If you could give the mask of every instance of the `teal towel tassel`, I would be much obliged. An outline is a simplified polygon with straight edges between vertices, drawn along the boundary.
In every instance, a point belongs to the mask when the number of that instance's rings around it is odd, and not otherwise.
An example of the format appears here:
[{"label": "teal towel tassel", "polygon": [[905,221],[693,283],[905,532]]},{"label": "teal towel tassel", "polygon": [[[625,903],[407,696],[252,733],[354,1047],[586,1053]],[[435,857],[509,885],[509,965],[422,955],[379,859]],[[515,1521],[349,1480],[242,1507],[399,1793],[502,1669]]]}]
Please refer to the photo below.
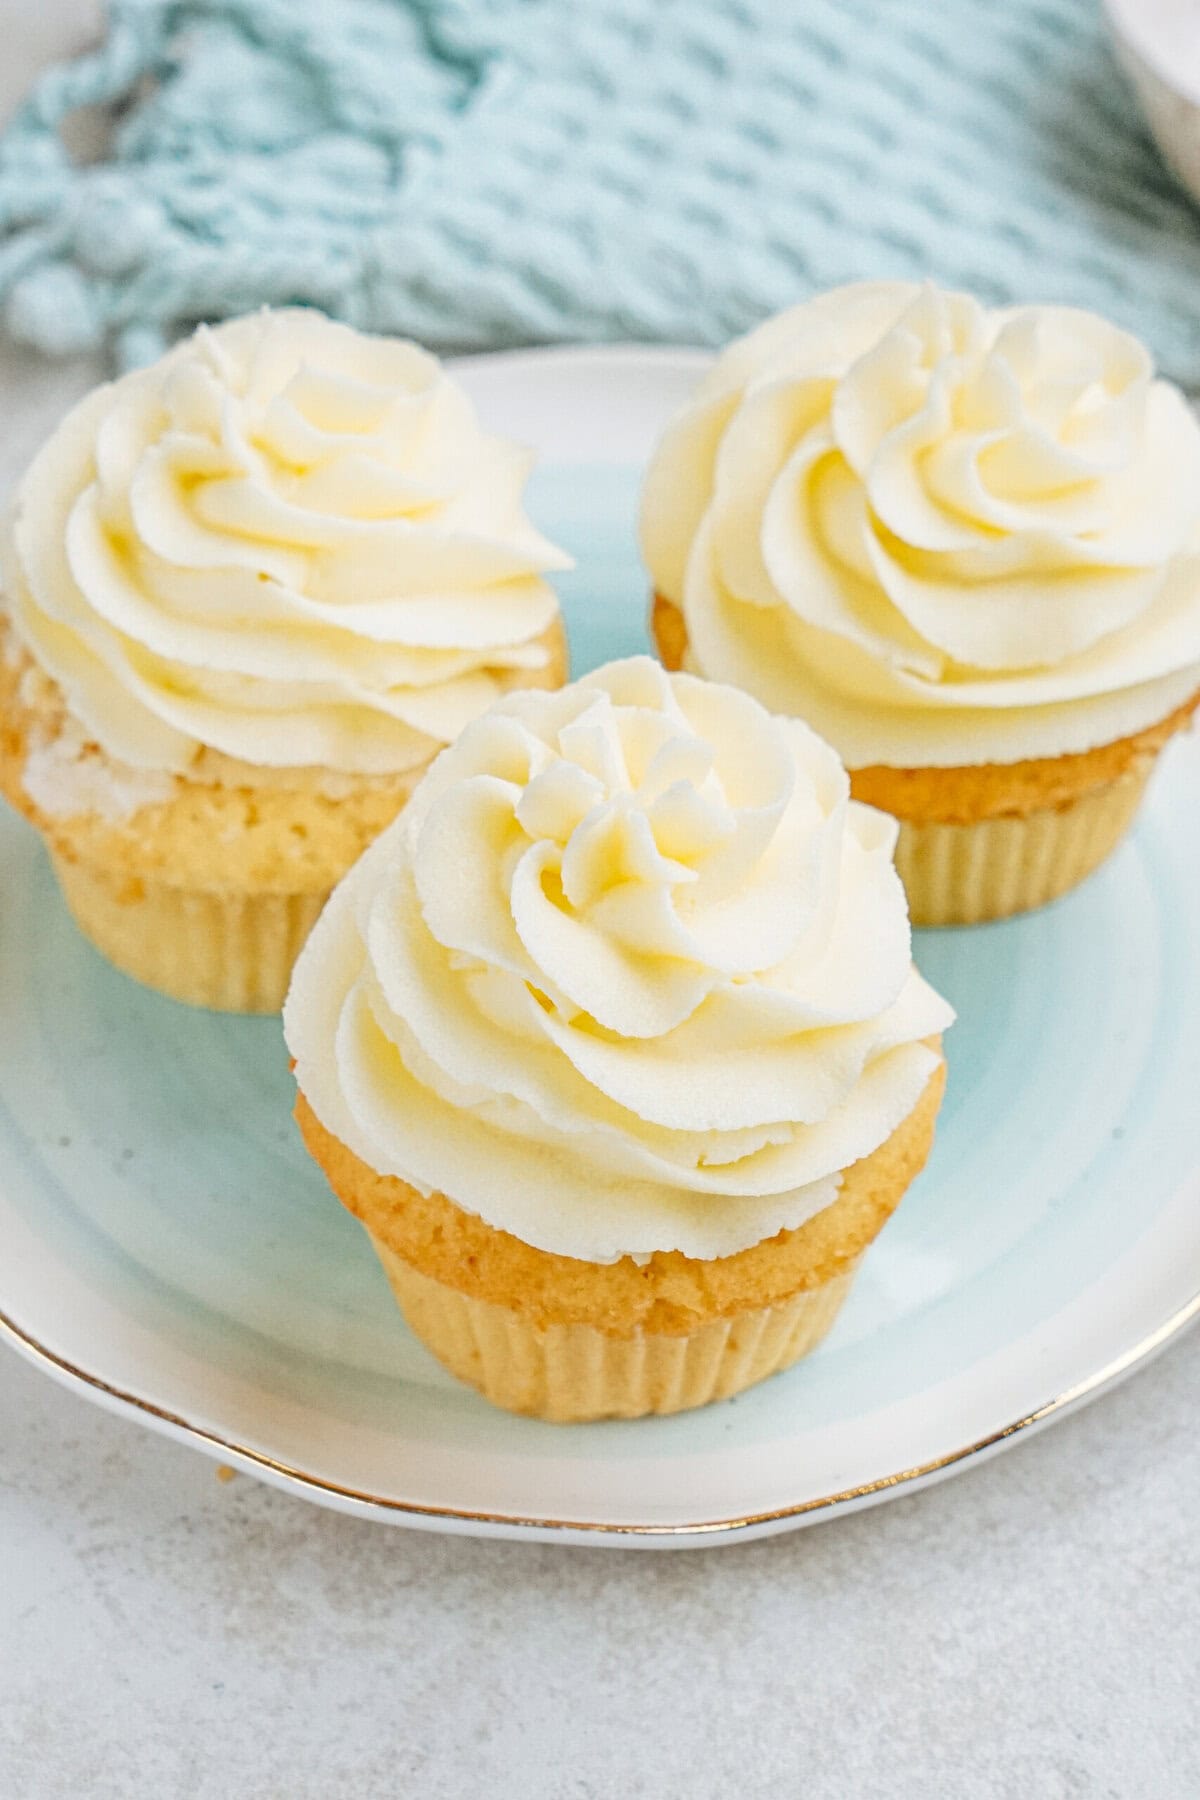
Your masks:
[{"label": "teal towel tassel", "polygon": [[[110,0],[106,38],[95,52],[47,70],[0,138],[0,321],[15,340],[55,355],[106,345],[122,367],[150,358],[193,321],[284,302],[317,304],[363,328],[412,334],[443,350],[586,338],[716,343],[813,290],[862,276],[925,277],[972,289],[988,301],[1052,300],[1098,308],[1148,338],[1168,373],[1195,385],[1200,377],[1200,225],[1190,203],[1161,165],[1104,45],[1094,0],[807,0],[802,8],[764,0],[369,0]],[[111,110],[110,140],[100,163],[77,165],[63,144],[63,125],[79,107]]]}]

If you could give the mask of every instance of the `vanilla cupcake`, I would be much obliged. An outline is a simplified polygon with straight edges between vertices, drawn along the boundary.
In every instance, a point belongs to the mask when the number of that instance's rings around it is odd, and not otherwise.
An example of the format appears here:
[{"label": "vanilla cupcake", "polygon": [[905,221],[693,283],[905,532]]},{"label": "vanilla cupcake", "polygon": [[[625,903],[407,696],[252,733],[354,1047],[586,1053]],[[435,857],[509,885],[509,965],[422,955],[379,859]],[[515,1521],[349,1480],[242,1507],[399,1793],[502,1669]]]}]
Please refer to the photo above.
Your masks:
[{"label": "vanilla cupcake", "polygon": [[838,757],[802,723],[775,718],[738,690],[667,673],[645,657],[611,665],[554,694],[528,692],[503,699],[437,760],[405,811],[338,888],[298,962],[284,1014],[304,1138],[340,1200],[363,1221],[410,1326],[450,1370],[502,1406],[558,1421],[672,1412],[732,1394],[797,1360],[829,1329],[862,1256],[927,1158],[944,1075],[939,1036],[953,1013],[913,969],[904,894],[892,861],[895,822],[853,801]]},{"label": "vanilla cupcake", "polygon": [[916,923],[965,922],[1015,913],[1059,896],[1104,860],[1130,824],[1157,754],[1200,700],[1200,428],[1178,389],[1154,377],[1149,354],[1136,340],[1089,313],[1047,306],[988,312],[969,297],[896,283],[860,283],[787,311],[729,347],[660,442],[645,485],[641,541],[656,593],[652,626],[664,662],[742,686],[770,708],[804,718],[835,746],[851,771],[853,792],[902,820],[897,854]]},{"label": "vanilla cupcake", "polygon": [[530,455],[481,429],[468,398],[432,357],[411,343],[365,336],[307,309],[261,313],[195,334],[156,364],[91,393],[51,436],[22,481],[4,546],[0,723],[0,788],[43,834],[69,906],[83,932],[120,968],[177,999],[237,1012],[277,1010],[296,954],[331,888],[397,812],[436,753],[509,688],[557,685],[565,676],[565,645],[556,599],[544,576],[570,561],[532,528],[520,505]]}]

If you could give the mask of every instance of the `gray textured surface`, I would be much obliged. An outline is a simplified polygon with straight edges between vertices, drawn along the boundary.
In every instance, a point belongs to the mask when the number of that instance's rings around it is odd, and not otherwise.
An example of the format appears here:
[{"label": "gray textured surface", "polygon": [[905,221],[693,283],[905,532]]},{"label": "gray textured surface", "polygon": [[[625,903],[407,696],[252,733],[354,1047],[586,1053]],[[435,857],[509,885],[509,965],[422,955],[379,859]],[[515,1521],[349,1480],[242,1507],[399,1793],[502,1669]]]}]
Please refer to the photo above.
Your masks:
[{"label": "gray textured surface", "polygon": [[[698,1800],[803,1794],[806,1800],[1053,1800],[1067,1795],[1191,1800],[1200,1790],[1195,1698],[1198,1656],[1200,1437],[1195,1430],[1200,1335],[1194,1335],[1113,1396],[975,1472],[917,1497],[756,1546],[671,1556],[486,1543],[389,1530],[328,1514],[239,1478],[224,1486],[209,1462],[69,1397],[10,1355],[0,1354],[0,1792],[9,1800],[369,1800],[395,1794],[430,1800]],[[84,0],[1,0],[0,107],[37,61],[66,43],[90,11]],[[79,387],[87,372],[21,366],[0,358],[0,481],[24,459],[37,413]]]},{"label": "gray textured surface", "polygon": [[0,1357],[0,1790],[18,1800],[245,1800],[417,1796],[424,1800],[715,1800],[719,1797],[1054,1800],[1063,1795],[1186,1800],[1200,1792],[1200,1751],[1195,1734],[1198,1442],[1195,1415],[1200,1336],[1192,1336],[1113,1396],[976,1471],[918,1496],[769,1542],[721,1551],[646,1553],[486,1543],[393,1530],[320,1511],[241,1477],[223,1485],[207,1460],[91,1409],[8,1356]]}]

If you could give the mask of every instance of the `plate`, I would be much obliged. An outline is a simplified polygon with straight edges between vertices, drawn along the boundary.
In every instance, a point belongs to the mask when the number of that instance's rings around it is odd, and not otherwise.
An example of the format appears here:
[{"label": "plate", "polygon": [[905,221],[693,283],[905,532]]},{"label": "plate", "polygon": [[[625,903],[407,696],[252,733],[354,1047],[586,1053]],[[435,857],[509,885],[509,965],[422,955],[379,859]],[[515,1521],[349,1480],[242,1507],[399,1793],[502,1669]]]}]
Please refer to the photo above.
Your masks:
[{"label": "plate", "polygon": [[[291,1119],[292,1085],[278,1022],[196,1013],[141,989],[106,966],[70,926],[36,836],[7,812],[0,821],[4,889],[0,913],[0,1329],[16,1348],[78,1392],[305,1497],[375,1519],[446,1530],[632,1545],[727,1543],[824,1518],[949,1475],[1089,1399],[1143,1361],[1200,1312],[1200,1126],[1195,1099],[1200,1053],[1200,746],[1191,738],[1168,751],[1135,834],[1105,869],[1065,901],[1020,921],[918,935],[918,961],[961,1014],[948,1039],[949,1087],[933,1159],[870,1254],[833,1334],[813,1357],[737,1399],[670,1419],[560,1427],[501,1414],[448,1377],[407,1333],[367,1242],[303,1153]],[[639,472],[654,434],[703,366],[695,353],[613,349],[492,356],[459,365],[486,416],[542,452],[529,510],[579,561],[562,585],[577,670],[645,645],[646,586],[633,539]]]}]

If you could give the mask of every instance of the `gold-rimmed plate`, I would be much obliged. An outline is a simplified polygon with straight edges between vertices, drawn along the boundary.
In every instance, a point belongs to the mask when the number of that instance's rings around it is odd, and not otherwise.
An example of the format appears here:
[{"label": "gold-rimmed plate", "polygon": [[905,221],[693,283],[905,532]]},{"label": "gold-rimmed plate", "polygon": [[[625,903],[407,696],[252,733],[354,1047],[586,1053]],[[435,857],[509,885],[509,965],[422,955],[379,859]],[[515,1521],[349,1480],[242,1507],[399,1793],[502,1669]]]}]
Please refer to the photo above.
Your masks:
[{"label": "gold-rimmed plate", "polygon": [[[79,1392],[307,1497],[375,1518],[441,1529],[643,1545],[723,1543],[819,1519],[951,1474],[1089,1398],[1145,1360],[1200,1310],[1200,1125],[1194,1087],[1200,1060],[1199,747],[1193,739],[1168,752],[1132,841],[1080,892],[1043,913],[985,928],[920,935],[918,960],[961,1014],[947,1041],[951,1080],[934,1158],[871,1254],[833,1335],[810,1360],[739,1399],[673,1419],[563,1428],[507,1417],[456,1385],[407,1334],[367,1244],[301,1151],[290,1116],[291,1084],[278,1023],[198,1014],[143,991],[108,968],[71,928],[36,837],[7,813],[0,821],[5,893],[0,914],[0,1336]],[[529,353],[461,365],[485,412],[543,453],[530,510],[579,560],[563,587],[576,670],[644,645],[645,582],[632,535],[639,474],[653,434],[696,376],[694,353],[614,350]]]}]

